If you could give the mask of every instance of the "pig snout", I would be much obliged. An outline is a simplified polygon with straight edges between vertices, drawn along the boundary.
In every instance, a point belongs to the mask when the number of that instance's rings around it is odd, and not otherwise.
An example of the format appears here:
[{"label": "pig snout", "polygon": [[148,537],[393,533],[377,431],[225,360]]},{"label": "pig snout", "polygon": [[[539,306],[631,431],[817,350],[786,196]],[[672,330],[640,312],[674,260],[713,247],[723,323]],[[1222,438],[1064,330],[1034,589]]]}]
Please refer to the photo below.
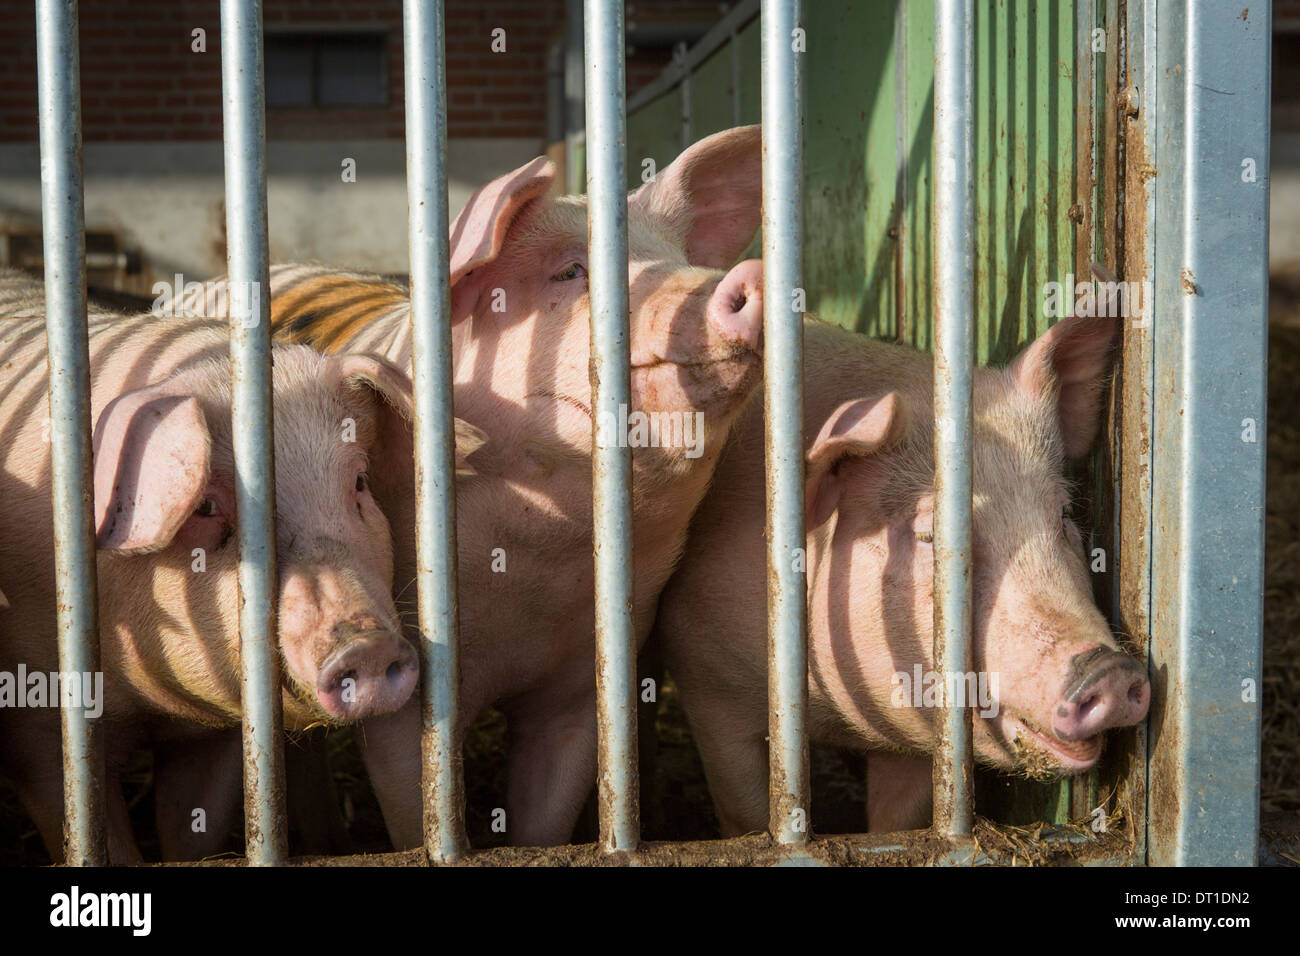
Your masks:
[{"label": "pig snout", "polygon": [[1071,662],[1071,677],[1061,698],[1053,710],[1052,731],[1061,739],[1068,742],[1085,740],[1113,727],[1129,726],[1138,723],[1146,716],[1150,700],[1150,685],[1143,663],[1121,651],[1100,647],[1075,656]]},{"label": "pig snout", "polygon": [[393,712],[403,705],[414,690],[418,677],[418,659],[415,651],[405,639],[373,622],[345,621],[336,626],[334,631],[341,644],[322,664],[316,687],[319,704],[332,717],[342,720],[353,720]]},{"label": "pig snout", "polygon": [[763,272],[761,260],[749,259],[734,266],[718,284],[708,302],[707,319],[711,328],[725,340],[741,344],[757,351],[761,345],[763,321]]}]

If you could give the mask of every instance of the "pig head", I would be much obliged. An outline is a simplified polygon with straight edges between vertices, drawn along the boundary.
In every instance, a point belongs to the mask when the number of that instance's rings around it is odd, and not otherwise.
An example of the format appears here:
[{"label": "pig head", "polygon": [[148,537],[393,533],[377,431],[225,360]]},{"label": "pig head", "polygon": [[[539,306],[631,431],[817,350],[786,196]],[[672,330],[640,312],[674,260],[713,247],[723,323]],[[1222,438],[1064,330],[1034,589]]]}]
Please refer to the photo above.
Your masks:
[{"label": "pig head", "polygon": [[[408,699],[419,675],[416,653],[403,636],[392,598],[391,530],[377,499],[403,492],[410,482],[410,383],[403,370],[364,354],[323,357],[301,347],[277,347],[274,380],[278,601],[277,628],[284,667],[286,725],[300,727],[313,720],[346,721],[392,711]],[[166,711],[208,722],[232,721],[239,717],[235,477],[231,444],[228,377],[219,368],[203,367],[118,396],[101,411],[94,432],[96,526],[104,574],[116,582],[104,595],[106,619],[121,622],[105,650],[129,663],[132,688]],[[196,628],[223,647],[221,655],[184,637]],[[143,618],[135,603],[153,611]],[[132,582],[124,591],[116,580]]]},{"label": "pig head", "polygon": [[[1088,452],[1097,430],[1114,322],[1071,318],[1053,327],[1002,372],[981,370],[975,388],[973,551],[973,674],[968,703],[976,708],[975,743],[980,759],[995,766],[1041,772],[1078,772],[1091,768],[1101,752],[1101,731],[1145,718],[1150,689],[1142,662],[1122,652],[1093,600],[1081,535],[1073,520],[1063,464]],[[828,700],[860,726],[883,729],[882,743],[925,749],[933,738],[933,707],[958,684],[950,675],[932,675],[931,595],[933,582],[933,442],[926,377],[920,392],[914,387],[842,403],[824,422],[809,452],[809,526],[814,545],[810,591],[828,626],[817,629],[818,649],[854,666],[821,673]],[[848,675],[862,674],[865,683],[851,690]]]},{"label": "pig head", "polygon": [[[1072,519],[1064,463],[1088,453],[1097,432],[1116,328],[1112,320],[1066,319],[1031,344],[1004,370],[977,369],[974,390],[973,499],[973,674],[935,675],[933,660],[933,458],[932,364],[929,356],[812,321],[805,325],[809,638],[809,725],[813,739],[870,751],[921,754],[933,750],[937,705],[954,701],[974,708],[974,751],[984,764],[1039,775],[1080,772],[1095,765],[1105,729],[1135,724],[1146,716],[1150,691],[1143,663],[1121,650],[1093,600],[1080,532]],[[762,408],[748,408],[692,527],[691,547],[663,597],[658,627],[703,757],[724,828],[731,833],[763,828],[766,822],[762,511]],[[875,819],[917,826],[920,809],[928,813],[929,761],[917,758],[915,787],[873,787],[879,793],[909,791],[916,806]],[[717,594],[736,595],[724,608]]]},{"label": "pig head", "polygon": [[[515,844],[550,844],[566,841],[595,778],[595,705],[591,455],[597,441],[629,445],[633,462],[634,624],[638,644],[648,635],[658,594],[681,552],[690,515],[703,495],[735,416],[759,380],[763,308],[761,264],[753,260],[732,265],[752,239],[759,223],[759,130],[750,128],[717,134],[695,145],[628,199],[630,406],[616,421],[593,421],[586,203],[583,197],[550,195],[555,168],[540,158],[487,185],[472,197],[451,228],[451,306],[456,415],[490,430],[491,438],[475,455],[476,479],[457,488],[463,725],[490,704],[501,706],[509,723],[508,835]],[[412,705],[401,719],[366,722],[366,761],[396,846],[420,843],[418,715]],[[398,563],[399,588],[415,575]]]}]

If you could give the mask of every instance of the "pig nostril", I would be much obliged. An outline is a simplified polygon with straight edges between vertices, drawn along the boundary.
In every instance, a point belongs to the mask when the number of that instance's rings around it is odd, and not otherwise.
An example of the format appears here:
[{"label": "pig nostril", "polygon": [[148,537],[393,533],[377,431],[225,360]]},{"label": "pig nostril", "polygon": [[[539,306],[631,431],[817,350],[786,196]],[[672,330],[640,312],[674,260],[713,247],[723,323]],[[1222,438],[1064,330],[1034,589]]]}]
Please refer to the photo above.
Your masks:
[{"label": "pig nostril", "polygon": [[1092,695],[1080,704],[1078,711],[1078,715],[1081,720],[1086,719],[1096,708],[1099,704],[1101,699],[1099,695]]},{"label": "pig nostril", "polygon": [[1128,693],[1128,697],[1131,702],[1140,704],[1144,696],[1144,692],[1145,682],[1140,680],[1134,682],[1131,686]]},{"label": "pig nostril", "polygon": [[387,669],[385,675],[387,680],[391,682],[397,682],[400,678],[403,669],[401,663],[395,660]]},{"label": "pig nostril", "polygon": [[339,682],[339,686],[341,686],[346,682],[351,681],[355,687],[357,680],[357,672],[354,670],[350,670],[341,675]]}]

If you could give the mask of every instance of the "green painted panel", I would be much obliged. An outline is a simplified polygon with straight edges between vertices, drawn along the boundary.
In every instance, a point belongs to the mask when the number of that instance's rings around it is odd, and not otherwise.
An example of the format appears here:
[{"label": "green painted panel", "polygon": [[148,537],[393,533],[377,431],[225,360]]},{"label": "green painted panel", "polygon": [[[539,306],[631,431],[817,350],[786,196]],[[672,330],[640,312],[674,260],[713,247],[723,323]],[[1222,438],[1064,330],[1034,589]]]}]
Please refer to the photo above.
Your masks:
[{"label": "green painted panel", "polygon": [[680,102],[676,91],[672,91],[644,107],[628,118],[628,142],[627,165],[628,184],[630,189],[638,188],[643,181],[642,176],[644,159],[653,159],[656,171],[663,168],[682,150],[680,127]]},{"label": "green painted panel", "polygon": [[[830,321],[871,334],[931,347],[931,194],[933,82],[933,6],[930,0],[862,0],[806,5],[805,281],[811,310]],[[973,298],[978,315],[978,354],[981,361],[1001,361],[1048,324],[1041,314],[1042,286],[1073,271],[1074,231],[1068,216],[1074,185],[1074,4],[1047,0],[982,0],[976,15],[976,271]],[[639,182],[641,157],[654,157],[658,169],[680,152],[680,91],[672,90],[629,117],[630,181]],[[695,139],[731,125],[731,52],[724,43],[692,74],[692,132]],[[740,30],[742,122],[758,122],[760,78],[757,20]]]},{"label": "green painted panel", "polygon": [[[807,52],[805,60],[804,279],[810,310],[826,320],[875,336],[932,348],[933,0],[820,0],[804,5]],[[975,287],[971,293],[977,321],[977,356],[980,363],[1001,363],[1052,323],[1042,315],[1043,287],[1074,272],[1075,228],[1068,215],[1075,193],[1075,0],[977,0],[975,26]],[[1069,783],[1039,784],[980,772],[978,796],[982,811],[1010,823],[1068,819]],[[653,156],[659,169],[681,151],[680,92],[674,89],[629,116],[630,157]],[[731,52],[725,44],[692,74],[692,138],[731,126]],[[759,121],[760,58],[758,22],[754,19],[740,33],[742,123]],[[639,183],[639,160],[629,160],[630,175]]]}]

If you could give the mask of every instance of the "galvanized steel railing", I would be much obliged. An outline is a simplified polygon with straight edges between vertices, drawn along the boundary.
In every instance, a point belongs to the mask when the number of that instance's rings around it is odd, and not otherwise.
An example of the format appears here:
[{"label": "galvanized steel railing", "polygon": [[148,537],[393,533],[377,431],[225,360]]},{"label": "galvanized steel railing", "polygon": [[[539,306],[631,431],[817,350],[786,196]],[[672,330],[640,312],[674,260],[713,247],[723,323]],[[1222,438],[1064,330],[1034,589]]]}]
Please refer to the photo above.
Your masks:
[{"label": "galvanized steel railing", "polygon": [[[935,0],[934,169],[934,412],[935,498],[933,536],[934,570],[934,668],[941,674],[971,673],[972,403],[974,356],[974,287],[973,0]],[[940,709],[933,762],[933,826],[954,837],[971,833],[973,781],[970,708],[948,704]]]},{"label": "galvanized steel railing", "polygon": [[803,128],[800,52],[796,53],[799,1],[764,0],[761,13],[764,350],[769,740],[769,830],[780,844],[803,844],[809,837],[810,780],[805,718],[807,695],[807,602],[804,516],[802,214],[802,160]]},{"label": "galvanized steel railing", "polygon": [[[39,129],[42,177],[42,214],[48,345],[53,514],[57,596],[59,668],[64,672],[93,673],[100,670],[97,611],[97,587],[93,505],[91,411],[85,273],[84,218],[81,160],[80,87],[77,7],[59,0],[40,0],[37,5]],[[66,707],[61,709],[64,783],[65,859],[76,865],[101,865],[107,862],[103,783],[97,771],[103,761],[98,728],[82,709]]]},{"label": "galvanized steel railing", "polygon": [[406,135],[413,341],[412,345],[416,479],[418,615],[424,642],[422,688],[423,819],[426,849],[432,861],[454,861],[467,847],[464,824],[462,771],[455,744],[459,711],[459,662],[457,627],[454,431],[452,412],[451,332],[449,318],[449,253],[446,178],[446,98],[444,21],[441,1],[407,0],[404,7]]},{"label": "galvanized steel railing", "polygon": [[266,182],[266,152],[261,0],[221,0],[221,24],[224,149],[228,273],[232,295],[230,314],[233,446],[238,541],[246,857],[257,866],[282,863],[288,854],[285,822],[283,735],[276,620],[277,610],[271,348]]},{"label": "galvanized steel railing", "polygon": [[[286,859],[281,721],[275,628],[275,570],[264,101],[260,0],[222,0],[221,11],[229,276],[244,305],[231,311],[231,355],[240,565],[247,857],[258,865]],[[425,847],[432,862],[454,861],[466,852],[462,780],[456,747],[458,696],[455,512],[446,181],[446,104],[443,5],[439,0],[406,0],[404,15],[407,145],[415,413],[419,619],[425,645],[422,699]],[[806,644],[801,253],[802,107],[798,1],[762,0],[763,223],[767,488],[771,833],[780,846],[809,840]],[[99,670],[90,472],[90,403],[87,346],[76,5],[68,0],[36,0],[39,90],[60,667],[79,672]],[[971,670],[971,523],[973,332],[972,0],[935,0],[935,621],[935,667],[949,673]],[[585,0],[586,126],[595,418],[630,401],[623,8],[621,0]],[[639,840],[636,756],[635,646],[632,625],[630,450],[613,445],[594,449],[593,484],[601,846],[607,852],[635,850]],[[98,735],[82,710],[63,709],[67,859],[76,865],[106,862]],[[949,707],[939,722],[934,777],[935,831],[960,841],[972,831],[970,711]],[[733,13],[719,28],[733,38],[739,21]]]},{"label": "galvanized steel railing", "polygon": [[[231,358],[240,566],[247,858],[254,864],[281,864],[286,856],[281,707],[275,629],[274,487],[266,213],[265,114],[260,0],[223,0],[221,7],[228,253],[231,288],[240,294],[231,315]],[[414,367],[419,621],[425,644],[422,700],[425,846],[431,861],[453,862],[465,852],[463,789],[455,747],[458,701],[455,519],[446,178],[446,100],[443,11],[439,0],[406,0],[404,15],[407,153]],[[768,566],[771,833],[780,844],[804,844],[810,836],[806,697],[806,608],[802,409],[802,113],[798,3],[763,0],[763,187]],[[95,568],[88,479],[90,435],[80,171],[75,4],[40,0],[42,162],[50,171],[43,193],[52,366],[69,374],[53,376],[56,520],[61,589],[60,649],[67,669],[96,670]],[[585,35],[590,268],[595,420],[630,403],[623,11],[620,0],[585,0]],[[631,450],[613,443],[593,450],[593,488],[601,844],[606,851],[635,850],[639,841],[634,638],[631,619]],[[941,429],[940,466],[950,493],[936,510],[936,550],[949,541],[936,581],[958,581],[945,608],[944,661],[968,658],[969,580],[969,310],[958,307],[959,292],[941,305],[941,317],[965,317],[950,336],[940,332],[941,352],[956,382],[950,415],[968,422],[964,430]],[[964,25],[942,33],[935,52],[964,64],[936,99],[952,154],[942,200],[954,210],[942,246],[953,253],[953,289],[969,289],[970,253],[969,101],[970,3],[938,1],[945,16],[964,14]],[[93,769],[94,735],[82,712],[65,708],[66,794],[70,862],[104,863],[102,796]],[[969,731],[950,730],[937,782],[970,780]],[[953,832],[969,832],[969,790],[962,785],[940,804]]]}]

